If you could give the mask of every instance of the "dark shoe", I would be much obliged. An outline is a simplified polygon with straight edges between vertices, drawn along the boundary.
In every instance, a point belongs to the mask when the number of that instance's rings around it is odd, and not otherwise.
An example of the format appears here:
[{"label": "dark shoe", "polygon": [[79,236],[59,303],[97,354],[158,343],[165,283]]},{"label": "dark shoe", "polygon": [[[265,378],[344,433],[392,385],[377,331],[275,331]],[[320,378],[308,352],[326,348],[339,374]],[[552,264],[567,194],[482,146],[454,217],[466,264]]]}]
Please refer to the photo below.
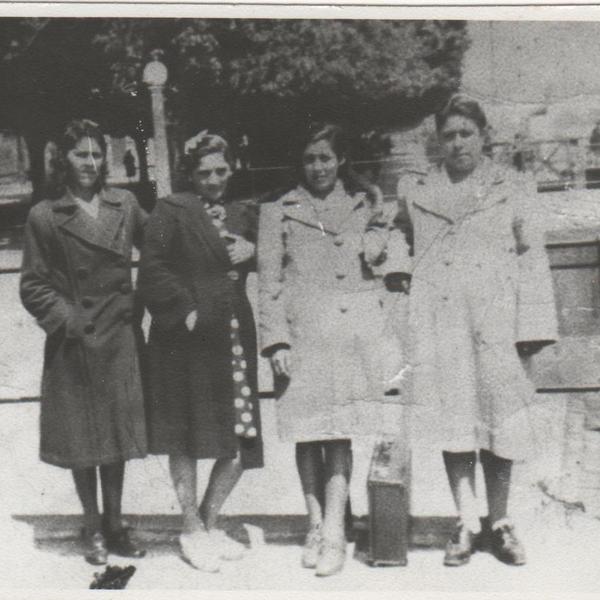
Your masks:
[{"label": "dark shoe", "polygon": [[84,557],[87,562],[93,565],[103,565],[107,564],[108,558],[108,553],[104,536],[100,532],[96,532],[90,535],[84,529],[82,533],[84,548]]},{"label": "dark shoe", "polygon": [[106,533],[106,545],[109,552],[125,557],[134,558],[141,558],[146,555],[146,551],[138,546],[131,538],[131,528],[127,527],[124,527],[116,532]]},{"label": "dark shoe", "polygon": [[444,565],[453,567],[460,566],[467,564],[475,550],[476,535],[461,523],[459,523],[455,531],[446,546],[444,560]]},{"label": "dark shoe", "polygon": [[516,536],[513,525],[508,520],[504,519],[496,524],[492,531],[491,538],[491,552],[497,559],[506,564],[516,566],[520,566],[526,564],[526,554],[523,546]]}]

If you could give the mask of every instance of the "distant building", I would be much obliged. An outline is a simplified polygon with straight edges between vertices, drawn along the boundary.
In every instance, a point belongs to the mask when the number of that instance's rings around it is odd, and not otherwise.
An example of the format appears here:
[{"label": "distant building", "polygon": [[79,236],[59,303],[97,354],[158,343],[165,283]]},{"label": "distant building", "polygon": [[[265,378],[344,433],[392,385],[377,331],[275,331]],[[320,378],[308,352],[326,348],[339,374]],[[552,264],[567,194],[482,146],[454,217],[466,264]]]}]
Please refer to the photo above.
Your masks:
[{"label": "distant building", "polygon": [[600,23],[589,22],[471,21],[467,27],[473,43],[464,58],[462,89],[482,102],[500,141],[511,142],[517,133],[536,140],[561,138],[588,139],[591,131],[600,117],[600,71],[598,64],[600,53]]}]

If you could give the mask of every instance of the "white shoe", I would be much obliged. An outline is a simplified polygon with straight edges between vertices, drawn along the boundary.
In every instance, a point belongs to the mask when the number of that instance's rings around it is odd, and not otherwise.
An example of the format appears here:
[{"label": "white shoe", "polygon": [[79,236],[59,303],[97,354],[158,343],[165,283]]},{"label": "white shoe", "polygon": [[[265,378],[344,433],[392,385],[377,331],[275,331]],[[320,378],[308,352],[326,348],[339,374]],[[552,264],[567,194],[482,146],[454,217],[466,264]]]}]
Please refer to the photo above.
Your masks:
[{"label": "white shoe", "polygon": [[245,546],[230,537],[221,529],[211,529],[208,534],[216,554],[223,560],[233,561],[242,559],[246,551]]},{"label": "white shoe", "polygon": [[210,536],[205,532],[198,531],[190,534],[181,534],[179,540],[181,551],[184,558],[195,568],[201,571],[211,573],[217,573],[220,569],[220,565],[218,552]]}]

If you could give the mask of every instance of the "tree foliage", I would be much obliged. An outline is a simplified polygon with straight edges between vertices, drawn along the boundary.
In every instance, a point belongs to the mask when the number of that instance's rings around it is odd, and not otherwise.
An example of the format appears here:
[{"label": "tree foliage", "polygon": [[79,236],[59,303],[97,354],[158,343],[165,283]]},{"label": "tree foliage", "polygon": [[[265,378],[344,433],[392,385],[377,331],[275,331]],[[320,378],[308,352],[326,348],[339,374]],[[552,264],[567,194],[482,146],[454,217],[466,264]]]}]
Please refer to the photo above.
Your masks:
[{"label": "tree foliage", "polygon": [[126,93],[136,88],[149,53],[153,48],[162,48],[170,74],[169,107],[174,118],[187,133],[209,125],[238,133],[250,132],[254,139],[272,140],[277,146],[279,137],[289,138],[297,126],[308,118],[330,118],[357,129],[402,124],[434,111],[460,85],[461,59],[469,44],[465,21],[283,20],[248,19],[216,20],[200,19],[162,20],[140,19],[132,20],[104,20],[94,43],[104,52],[112,74],[112,88]]},{"label": "tree foliage", "polygon": [[46,137],[61,128],[67,118],[85,114],[100,121],[109,132],[143,137],[152,133],[148,94],[142,81],[143,68],[154,49],[161,49],[169,72],[166,104],[174,135],[182,138],[204,128],[220,129],[234,137],[246,132],[268,162],[280,154],[282,140],[294,139],[294,132],[308,119],[322,118],[335,120],[355,131],[406,124],[434,111],[460,84],[462,57],[469,44],[465,21],[440,21],[209,19],[10,19],[0,19],[0,70],[4,85],[0,93],[0,119],[13,126],[21,126]]}]

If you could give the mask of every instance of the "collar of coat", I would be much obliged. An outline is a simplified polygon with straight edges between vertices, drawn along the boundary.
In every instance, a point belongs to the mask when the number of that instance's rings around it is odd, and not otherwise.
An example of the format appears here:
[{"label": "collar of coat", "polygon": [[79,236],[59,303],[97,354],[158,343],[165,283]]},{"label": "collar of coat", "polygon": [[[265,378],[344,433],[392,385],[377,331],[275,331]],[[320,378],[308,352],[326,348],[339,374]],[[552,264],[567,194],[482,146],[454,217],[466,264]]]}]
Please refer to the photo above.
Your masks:
[{"label": "collar of coat", "polygon": [[[416,180],[417,188],[412,204],[420,209],[442,218],[450,223],[454,223],[455,219],[451,213],[451,207],[448,202],[448,192],[452,190],[453,185],[444,167],[442,165],[434,168],[427,173],[417,173]],[[485,210],[497,204],[505,202],[508,197],[509,191],[505,186],[501,185],[510,179],[510,174],[504,169],[486,158],[473,173],[470,191],[475,195],[476,201],[473,207],[464,212],[464,216]]]},{"label": "collar of coat", "polygon": [[[167,203],[185,211],[184,224],[187,224],[195,235],[204,242],[208,244],[214,253],[226,266],[231,267],[231,263],[225,241],[220,236],[209,215],[206,210],[204,201],[195,194],[191,192],[182,192],[167,197],[161,200]],[[223,206],[227,206],[228,202],[226,201]]]},{"label": "collar of coat", "polygon": [[342,182],[338,180],[329,195],[323,200],[317,199],[301,184],[282,198],[281,203],[284,217],[297,221],[307,226],[321,230],[334,236],[341,232],[352,214],[358,209],[365,205],[365,193],[359,193],[350,197]]},{"label": "collar of coat", "polygon": [[80,207],[72,194],[68,191],[63,196],[52,203],[52,207],[58,227],[69,234],[94,246],[122,256],[127,255],[127,250],[124,245],[125,238],[124,229],[125,212],[120,194],[110,189],[102,189],[99,193],[99,213],[97,219],[89,215]]}]

